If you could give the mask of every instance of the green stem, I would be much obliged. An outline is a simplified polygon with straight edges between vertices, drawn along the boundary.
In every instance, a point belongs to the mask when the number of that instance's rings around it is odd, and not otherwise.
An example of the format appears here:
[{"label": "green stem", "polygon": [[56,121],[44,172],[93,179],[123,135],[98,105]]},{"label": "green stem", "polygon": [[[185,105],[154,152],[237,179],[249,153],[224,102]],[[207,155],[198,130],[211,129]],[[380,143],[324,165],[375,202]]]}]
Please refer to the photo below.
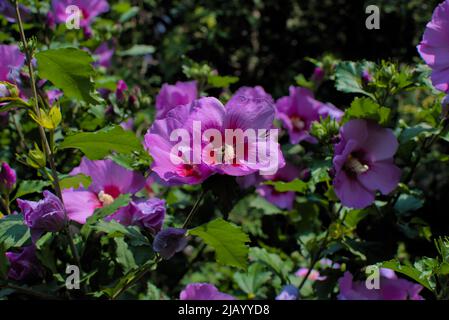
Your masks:
[{"label": "green stem", "polygon": [[206,191],[202,190],[199,197],[198,198],[191,210],[182,226],[182,229],[186,229],[190,224],[199,207],[200,203],[204,197],[206,193]]},{"label": "green stem", "polygon": [[[18,0],[15,3],[16,14],[21,38],[26,57],[28,69],[30,77],[30,83],[33,93],[34,99],[34,103],[33,105],[34,111],[39,118],[40,115],[40,111],[38,103],[39,99],[37,91],[35,76],[32,63],[33,54],[29,48],[23,27],[20,11],[19,2]],[[56,168],[53,151],[50,146],[46,136],[44,128],[40,125],[38,125],[39,132],[42,142],[43,149],[46,154],[50,166],[53,179],[53,183],[56,194],[63,204],[63,199],[59,179]],[[69,227],[68,216],[64,205],[64,212],[66,224],[65,227],[69,240],[69,245],[81,274],[82,271],[78,252],[73,240],[73,236]]]},{"label": "green stem", "polygon": [[11,284],[0,284],[0,288],[11,289],[23,294],[46,300],[59,300],[58,297],[54,296],[44,293],[36,291],[26,288]]}]

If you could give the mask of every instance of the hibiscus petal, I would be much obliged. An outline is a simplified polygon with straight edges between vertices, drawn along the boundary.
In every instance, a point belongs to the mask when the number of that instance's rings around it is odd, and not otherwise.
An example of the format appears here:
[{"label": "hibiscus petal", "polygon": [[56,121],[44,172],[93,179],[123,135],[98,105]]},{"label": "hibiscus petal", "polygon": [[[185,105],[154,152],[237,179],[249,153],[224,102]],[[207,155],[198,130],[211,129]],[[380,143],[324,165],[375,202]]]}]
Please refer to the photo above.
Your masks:
[{"label": "hibiscus petal", "polygon": [[401,171],[391,160],[389,161],[376,162],[370,165],[370,169],[366,172],[359,175],[358,179],[366,189],[371,190],[380,190],[383,194],[387,194],[394,190],[397,186],[400,180],[401,175]]},{"label": "hibiscus petal", "polygon": [[87,191],[82,191],[64,190],[62,194],[64,203],[69,219],[77,222],[81,224],[85,223],[87,218],[91,216],[96,209],[102,207],[102,205],[95,194],[91,192]]}]

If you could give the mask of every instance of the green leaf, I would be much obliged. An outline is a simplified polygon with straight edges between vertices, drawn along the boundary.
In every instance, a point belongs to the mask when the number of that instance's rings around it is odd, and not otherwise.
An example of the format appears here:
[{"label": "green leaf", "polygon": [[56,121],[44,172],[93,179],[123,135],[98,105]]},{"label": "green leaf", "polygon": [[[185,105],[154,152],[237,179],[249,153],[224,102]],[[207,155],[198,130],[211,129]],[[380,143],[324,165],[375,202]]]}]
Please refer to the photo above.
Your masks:
[{"label": "green leaf", "polygon": [[394,206],[395,210],[400,214],[404,214],[411,211],[415,211],[419,209],[424,205],[424,201],[423,200],[411,195],[407,194],[401,194],[396,202]]},{"label": "green leaf", "polygon": [[210,75],[208,78],[208,84],[215,88],[225,88],[234,83],[238,82],[239,80],[239,78],[238,77],[230,76],[224,76],[214,75]]},{"label": "green leaf", "polygon": [[359,222],[369,215],[369,210],[352,210],[347,213],[344,221],[345,225],[349,227],[350,228],[355,228]]},{"label": "green leaf", "polygon": [[308,184],[305,182],[301,180],[297,179],[294,180],[290,182],[276,181],[268,181],[263,184],[274,186],[275,190],[278,192],[293,192],[304,193],[306,192],[308,188]]},{"label": "green leaf", "polygon": [[75,148],[80,149],[90,160],[98,160],[102,159],[112,152],[127,154],[130,154],[134,152],[144,152],[142,145],[133,132],[125,130],[119,126],[113,126],[94,132],[85,132],[79,133],[66,137],[65,140],[60,143],[59,148],[63,149],[68,148]]},{"label": "green leaf", "polygon": [[83,174],[77,174],[79,175],[72,176],[68,176],[64,178],[61,179],[60,182],[61,189],[79,188],[81,185],[85,188],[87,189],[90,185],[92,181],[91,177],[87,176]]},{"label": "green leaf", "polygon": [[13,199],[14,200],[23,196],[26,195],[34,193],[40,193],[44,188],[49,186],[52,184],[50,181],[36,180],[23,180],[20,184],[16,193]]},{"label": "green leaf", "polygon": [[52,233],[47,233],[42,236],[39,239],[36,243],[36,255],[43,265],[50,269],[53,273],[57,273],[56,261],[55,256],[55,252],[51,246],[54,236]]},{"label": "green leaf", "polygon": [[394,260],[387,261],[380,263],[380,267],[387,268],[403,274],[407,276],[416,281],[431,291],[433,291],[433,290],[428,279],[424,278],[421,276],[421,272],[412,266],[408,265],[403,265],[397,260],[392,259]]},{"label": "green leaf", "polygon": [[113,203],[109,205],[95,210],[92,216],[89,217],[86,224],[91,224],[112,214],[122,207],[128,205],[131,200],[131,198],[130,194],[123,194],[116,198]]},{"label": "green leaf", "polygon": [[372,68],[373,63],[365,61],[361,63],[357,63],[348,61],[344,61],[339,63],[336,68],[335,74],[336,78],[336,89],[343,92],[350,93],[359,93],[367,96],[373,99],[376,99],[372,94],[364,90],[363,87],[361,75],[364,70],[368,70]]},{"label": "green leaf", "polygon": [[248,260],[248,247],[244,244],[250,241],[249,237],[239,227],[220,218],[207,223],[193,229],[189,230],[189,234],[200,237],[204,242],[214,248],[216,252],[216,261],[225,265],[234,266],[242,269],[246,269]]},{"label": "green leaf", "polygon": [[92,65],[93,59],[90,54],[83,50],[72,48],[61,48],[59,49],[52,49],[40,52],[36,54],[37,64],[40,77],[48,80],[53,83],[56,87],[62,89],[67,97],[76,99],[91,104],[99,103],[95,97],[94,84],[92,80],[95,71]]},{"label": "green leaf", "polygon": [[108,222],[108,221],[101,220],[91,227],[97,231],[106,233],[109,238],[128,237],[130,245],[135,246],[151,246],[151,245],[147,238],[141,233],[139,228],[135,226],[125,226],[114,220]]},{"label": "green leaf", "polygon": [[387,123],[389,119],[390,115],[390,108],[382,107],[372,100],[368,98],[356,98],[351,104],[351,105],[345,112],[343,122],[347,122],[351,119],[369,119],[374,120],[380,124],[383,125]]},{"label": "green leaf", "polygon": [[422,123],[415,126],[406,128],[402,131],[398,138],[399,142],[403,144],[419,136],[423,133],[430,133],[428,134],[435,132],[435,129],[433,128],[429,125],[425,123]]},{"label": "green leaf", "polygon": [[251,247],[250,254],[251,260],[257,261],[267,266],[272,269],[275,273],[285,279],[291,271],[291,265],[282,260],[278,255],[274,253],[270,253],[264,248]]},{"label": "green leaf", "polygon": [[261,265],[257,264],[252,264],[249,268],[247,273],[243,273],[239,272],[234,274],[234,279],[235,281],[242,291],[243,291],[249,296],[247,297],[251,299],[257,296],[261,290],[262,286],[271,279],[271,272],[263,272]]},{"label": "green leaf", "polygon": [[20,213],[16,215],[9,215],[1,219],[0,220],[0,243],[6,251],[7,250],[12,247],[20,247],[26,243],[30,239],[30,235],[29,228],[24,224],[23,217]]},{"label": "green leaf", "polygon": [[117,237],[118,238],[114,238],[114,240],[116,244],[116,259],[119,264],[123,267],[123,271],[127,273],[129,271],[137,268],[137,265],[134,258],[133,254],[130,250],[128,246],[128,245],[123,238]]},{"label": "green leaf", "polygon": [[155,48],[154,46],[146,45],[134,45],[134,46],[127,50],[117,52],[117,55],[120,56],[140,56],[154,53],[155,52]]}]

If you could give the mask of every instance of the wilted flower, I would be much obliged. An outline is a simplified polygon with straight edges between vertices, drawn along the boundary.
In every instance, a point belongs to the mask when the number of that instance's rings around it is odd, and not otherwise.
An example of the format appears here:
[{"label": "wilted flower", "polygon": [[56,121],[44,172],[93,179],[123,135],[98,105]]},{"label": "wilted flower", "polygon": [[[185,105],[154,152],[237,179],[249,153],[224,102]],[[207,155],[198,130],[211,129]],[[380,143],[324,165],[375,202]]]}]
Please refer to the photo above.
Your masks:
[{"label": "wilted flower", "polygon": [[5,190],[8,192],[12,189],[16,182],[16,172],[5,162],[3,162],[0,167],[0,190]]},{"label": "wilted flower", "polygon": [[434,86],[439,90],[445,92],[449,92],[449,40],[449,0],[446,0],[437,7],[433,13],[432,20],[428,23],[421,42],[417,48],[421,56],[432,69],[431,78]]},{"label": "wilted flower", "polygon": [[387,194],[394,190],[399,182],[401,174],[401,170],[395,165],[393,157],[398,147],[398,142],[392,130],[384,128],[372,121],[358,119],[347,122],[340,130],[341,139],[339,143],[335,145],[335,152],[333,163],[335,171],[335,175],[333,183],[336,194],[344,206],[355,208],[365,208],[375,201],[376,190],[380,190],[381,194]]},{"label": "wilted flower", "polygon": [[236,300],[233,296],[221,292],[213,285],[206,283],[193,283],[187,285],[184,290],[180,294],[180,300]]},{"label": "wilted flower", "polygon": [[287,285],[282,288],[281,293],[277,296],[275,300],[297,300],[299,295],[299,291],[298,290],[295,286],[291,285]]},{"label": "wilted flower", "polygon": [[423,288],[421,285],[413,283],[404,279],[397,278],[396,276],[388,278],[381,275],[380,280],[379,289],[368,289],[366,286],[365,281],[353,281],[353,275],[349,272],[345,272],[344,276],[338,280],[340,290],[340,294],[336,297],[340,300],[423,300],[419,293]]},{"label": "wilted flower", "polygon": [[132,201],[128,206],[121,208],[115,213],[109,216],[107,220],[115,220],[119,222],[123,225],[134,225],[150,231],[154,234],[158,233],[161,229],[164,221],[166,211],[165,206],[165,201],[155,198],[143,201]]},{"label": "wilted flower", "polygon": [[161,255],[165,259],[169,259],[174,256],[174,254],[179,252],[183,250],[186,246],[188,241],[187,242],[186,233],[188,230],[170,227],[159,232],[156,236],[153,242],[153,250]]},{"label": "wilted flower", "polygon": [[110,48],[107,42],[104,42],[95,50],[93,54],[95,59],[94,66],[101,66],[105,68],[109,68],[111,65],[111,61],[115,51],[114,48]]},{"label": "wilted flower", "polygon": [[73,6],[77,6],[81,13],[80,20],[80,26],[86,32],[84,33],[90,34],[91,32],[90,26],[96,17],[108,11],[109,11],[109,5],[107,0],[52,0],[52,11],[54,18],[55,22],[59,24],[65,24],[68,19],[71,12],[67,10],[68,7]]},{"label": "wilted flower", "polygon": [[163,84],[162,88],[156,98],[156,118],[164,118],[170,110],[178,106],[188,104],[194,101],[198,96],[198,92],[197,85],[196,81],[185,82],[181,82],[177,81],[174,85],[167,84]]},{"label": "wilted flower", "polygon": [[72,169],[71,175],[83,174],[91,177],[92,183],[88,188],[79,188],[75,190],[69,189],[63,190],[63,198],[69,218],[79,223],[84,224],[87,218],[91,216],[96,209],[109,205],[120,195],[129,193],[133,194],[141,190],[145,184],[145,179],[140,173],[123,168],[111,160],[101,160],[93,161],[83,158],[79,167]]},{"label": "wilted flower", "polygon": [[19,252],[6,252],[6,256],[9,262],[10,266],[8,273],[8,278],[17,281],[28,281],[36,277],[41,276],[42,270],[39,264],[39,261],[35,253],[35,247],[33,245],[21,248]]},{"label": "wilted flower", "polygon": [[37,202],[18,199],[17,200],[18,205],[24,217],[24,222],[31,230],[32,239],[35,241],[45,232],[57,232],[63,229],[65,225],[65,219],[64,206],[60,199],[49,191],[43,191],[44,199]]},{"label": "wilted flower", "polygon": [[320,120],[320,116],[324,118],[329,116],[337,120],[342,117],[343,112],[330,104],[326,104],[314,99],[313,94],[311,91],[305,88],[291,86],[289,89],[291,95],[280,98],[276,102],[277,118],[282,121],[284,127],[288,130],[291,144],[296,144],[302,141],[305,141],[316,144],[317,140],[309,134],[312,122]]},{"label": "wilted flower", "polygon": [[0,81],[8,81],[14,83],[19,82],[19,72],[25,62],[25,54],[21,53],[19,47],[15,45],[0,45]]},{"label": "wilted flower", "polygon": [[[310,272],[310,273],[307,278],[308,280],[315,281],[321,281],[326,280],[326,276],[321,276],[318,270],[312,269]],[[297,277],[301,277],[303,278],[309,273],[309,269],[307,268],[301,268],[297,270],[295,274]]]}]

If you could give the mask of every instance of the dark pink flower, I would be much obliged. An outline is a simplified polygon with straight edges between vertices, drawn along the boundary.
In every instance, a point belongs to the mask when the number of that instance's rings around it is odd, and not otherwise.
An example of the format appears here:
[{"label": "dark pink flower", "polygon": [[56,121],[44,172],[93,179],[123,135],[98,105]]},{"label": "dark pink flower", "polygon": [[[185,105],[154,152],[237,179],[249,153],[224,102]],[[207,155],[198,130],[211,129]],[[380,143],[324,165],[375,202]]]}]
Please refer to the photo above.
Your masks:
[{"label": "dark pink flower", "polygon": [[33,246],[29,246],[21,248],[19,252],[6,252],[6,256],[9,262],[10,266],[8,273],[8,278],[17,281],[28,281],[33,279],[42,275],[42,270],[40,266],[39,261],[35,253],[35,247]]},{"label": "dark pink flower", "polygon": [[193,283],[187,285],[184,290],[180,294],[180,300],[236,300],[233,296],[220,292],[215,286],[207,283]]},{"label": "dark pink flower", "polygon": [[124,80],[119,80],[117,84],[116,90],[115,93],[117,100],[120,101],[124,99],[124,92],[128,90],[128,87]]},{"label": "dark pink flower", "polygon": [[309,132],[312,122],[320,120],[320,116],[324,118],[328,116],[338,120],[342,117],[343,112],[330,104],[326,104],[314,99],[313,93],[309,89],[291,86],[289,89],[290,95],[278,99],[276,103],[277,117],[283,124],[289,134],[291,143],[296,144],[302,141],[313,143],[317,142],[316,138],[312,137]]},{"label": "dark pink flower", "polygon": [[333,162],[335,173],[333,184],[336,193],[344,206],[355,208],[365,208],[374,202],[377,189],[383,194],[387,194],[394,190],[399,182],[401,174],[401,170],[395,165],[393,157],[398,147],[398,142],[392,130],[384,128],[373,122],[366,120],[357,119],[347,122],[340,130],[341,141],[335,145],[335,152]]},{"label": "dark pink flower", "polygon": [[198,92],[197,85],[196,81],[185,82],[181,82],[177,81],[174,85],[167,84],[163,84],[162,88],[156,98],[156,118],[164,118],[170,110],[178,106],[188,104],[194,101],[198,96]]},{"label": "dark pink flower", "polygon": [[25,54],[21,53],[19,47],[15,45],[0,45],[0,81],[10,81],[8,82],[16,83],[20,81],[19,76],[20,69],[21,69],[25,62]]},{"label": "dark pink flower", "polygon": [[353,281],[353,275],[349,272],[345,272],[344,276],[339,279],[340,292],[337,298],[340,300],[425,300],[418,294],[423,288],[421,285],[413,283],[404,279],[397,278],[396,276],[388,278],[381,275],[379,289],[368,289],[366,286],[365,281]]},{"label": "dark pink flower", "polygon": [[432,20],[428,23],[421,42],[417,48],[421,56],[432,69],[432,73],[431,78],[434,86],[439,90],[445,92],[449,92],[449,0],[446,0],[438,6],[433,13]]},{"label": "dark pink flower", "polygon": [[5,190],[9,192],[13,187],[15,184],[17,179],[15,170],[14,170],[5,162],[3,162],[0,167],[0,190]]},{"label": "dark pink flower", "polygon": [[83,174],[90,177],[92,181],[91,185],[87,188],[69,189],[63,190],[63,196],[64,202],[69,218],[79,223],[84,224],[87,218],[91,216],[96,209],[110,204],[118,197],[123,194],[133,194],[141,190],[145,184],[145,179],[140,173],[123,168],[109,159],[92,161],[86,158],[83,158],[79,167],[72,170],[71,175]]}]

